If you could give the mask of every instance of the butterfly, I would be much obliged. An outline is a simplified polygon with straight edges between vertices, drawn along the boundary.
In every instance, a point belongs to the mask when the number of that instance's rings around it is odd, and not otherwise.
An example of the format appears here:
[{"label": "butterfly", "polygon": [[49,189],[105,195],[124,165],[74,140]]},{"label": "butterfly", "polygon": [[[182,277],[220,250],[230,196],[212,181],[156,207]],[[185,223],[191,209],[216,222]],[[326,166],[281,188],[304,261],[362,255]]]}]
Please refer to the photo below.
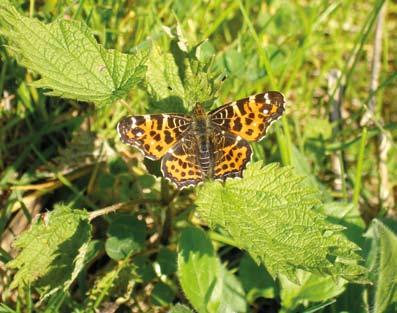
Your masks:
[{"label": "butterfly", "polygon": [[285,109],[285,97],[277,91],[270,91],[226,104],[208,113],[207,114],[201,104],[196,105],[191,116],[180,114],[160,114],[137,116],[127,116],[121,119],[117,126],[118,133],[122,141],[139,149],[149,159],[158,160],[162,157],[161,169],[164,177],[176,185],[178,189],[194,186],[202,182],[207,178],[224,181],[230,177],[242,177],[242,173],[251,158],[252,151],[248,141],[260,141],[266,134],[267,130],[272,123],[281,117]]}]

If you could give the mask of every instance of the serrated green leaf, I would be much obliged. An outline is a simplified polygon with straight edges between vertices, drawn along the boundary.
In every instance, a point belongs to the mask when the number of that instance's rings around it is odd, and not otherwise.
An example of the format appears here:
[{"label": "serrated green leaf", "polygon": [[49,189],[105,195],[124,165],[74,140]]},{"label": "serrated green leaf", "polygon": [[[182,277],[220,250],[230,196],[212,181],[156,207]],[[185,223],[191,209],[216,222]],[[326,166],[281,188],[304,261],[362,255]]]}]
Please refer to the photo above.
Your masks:
[{"label": "serrated green leaf", "polygon": [[50,289],[51,290],[62,288],[66,290],[77,276],[83,266],[88,243],[91,235],[91,227],[88,221],[88,212],[81,210],[73,210],[66,206],[60,205],[53,211],[48,213],[45,222],[38,220],[29,230],[25,232],[16,240],[15,246],[22,250],[15,259],[7,264],[10,268],[18,269],[11,287],[27,284],[37,281],[37,285],[44,289],[44,297]]},{"label": "serrated green leaf", "polygon": [[341,232],[343,227],[327,222],[324,216],[319,214],[312,210],[313,206],[320,204],[316,190],[308,187],[303,178],[295,174],[291,167],[280,168],[276,163],[264,167],[260,161],[249,165],[244,173],[244,178],[240,180],[229,180],[223,185],[218,182],[210,182],[205,184],[199,189],[196,203],[198,212],[211,228],[218,226],[222,227],[227,232],[240,248],[247,250],[255,260],[263,262],[270,274],[274,277],[278,274],[285,274],[291,281],[296,281],[295,272],[299,267],[305,271],[344,277],[349,280],[360,280],[366,269],[356,264],[360,259],[356,252],[359,248],[353,243],[347,240]]},{"label": "serrated green leaf", "polygon": [[8,40],[13,49],[16,53],[21,64],[41,75],[41,79],[33,83],[37,87],[48,89],[47,94],[76,100],[94,102],[98,104],[108,104],[126,96],[132,87],[141,82],[144,76],[146,68],[144,64],[147,56],[147,52],[132,54],[125,54],[115,50],[107,50],[102,45],[98,44],[90,29],[82,22],[58,19],[49,24],[45,24],[36,19],[22,16],[10,4],[4,3],[0,5],[0,25],[2,25],[2,33]]},{"label": "serrated green leaf", "polygon": [[372,262],[370,265],[374,279],[375,287],[374,312],[380,313],[387,312],[395,312],[397,307],[397,235],[386,226],[379,220],[373,220],[371,227],[367,236],[371,236],[374,243],[371,247],[371,255],[373,255]]},{"label": "serrated green leaf", "polygon": [[173,306],[169,312],[170,313],[193,313],[193,311],[189,309],[189,308],[184,305],[180,304],[176,304],[174,307]]},{"label": "serrated green leaf", "polygon": [[244,292],[239,281],[221,265],[219,258],[216,256],[210,240],[202,230],[194,228],[188,228],[183,230],[179,241],[178,262],[178,274],[181,286],[185,294],[195,309],[199,312],[241,312],[245,310]]}]

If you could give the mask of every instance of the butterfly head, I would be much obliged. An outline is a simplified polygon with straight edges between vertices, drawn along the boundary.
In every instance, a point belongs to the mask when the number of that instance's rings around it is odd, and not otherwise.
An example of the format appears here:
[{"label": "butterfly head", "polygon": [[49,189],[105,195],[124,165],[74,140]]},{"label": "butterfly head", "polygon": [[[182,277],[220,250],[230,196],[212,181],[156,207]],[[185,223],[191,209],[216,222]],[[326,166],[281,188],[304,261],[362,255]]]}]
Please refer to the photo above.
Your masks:
[{"label": "butterfly head", "polygon": [[199,103],[197,103],[194,108],[193,111],[193,115],[196,117],[205,117],[206,115],[206,111],[205,111],[203,106]]}]

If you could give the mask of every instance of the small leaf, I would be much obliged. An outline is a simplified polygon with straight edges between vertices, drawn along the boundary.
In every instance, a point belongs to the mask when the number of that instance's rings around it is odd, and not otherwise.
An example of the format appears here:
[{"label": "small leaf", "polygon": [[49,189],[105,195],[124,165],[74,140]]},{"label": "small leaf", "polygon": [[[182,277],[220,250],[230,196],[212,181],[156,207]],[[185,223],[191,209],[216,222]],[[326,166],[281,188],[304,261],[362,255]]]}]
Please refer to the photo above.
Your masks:
[{"label": "small leaf", "polygon": [[22,234],[15,242],[15,246],[22,250],[15,259],[8,263],[8,267],[18,269],[11,287],[32,283],[38,280],[37,284],[44,289],[44,295],[50,290],[57,290],[62,287],[66,291],[83,267],[89,241],[91,234],[91,227],[88,221],[88,212],[81,210],[73,210],[66,206],[60,204],[54,211],[47,213],[44,222],[39,220],[27,231]]},{"label": "small leaf", "polygon": [[199,189],[196,203],[198,212],[211,228],[219,226],[226,230],[239,247],[248,251],[255,260],[263,262],[270,274],[274,277],[278,274],[285,274],[291,281],[296,281],[295,272],[298,268],[306,271],[344,277],[350,280],[360,280],[367,270],[356,263],[361,259],[356,252],[359,248],[353,243],[347,240],[341,232],[344,228],[327,222],[324,216],[317,213],[312,209],[315,205],[319,205],[318,194],[313,188],[307,186],[302,177],[297,176],[290,167],[280,168],[276,163],[263,167],[261,162],[250,163],[244,173],[244,178],[240,180],[229,180],[223,185],[218,182],[210,182],[205,184]]},{"label": "small leaf", "polygon": [[22,16],[9,4],[3,2],[0,6],[0,25],[2,25],[2,31],[17,54],[20,63],[26,67],[40,74],[42,78],[34,83],[35,87],[45,88],[51,90],[46,94],[77,100],[94,102],[98,104],[108,104],[126,96],[132,87],[141,82],[144,76],[146,68],[144,64],[147,57],[146,53],[125,54],[115,50],[106,50],[102,45],[98,44],[90,29],[82,22],[58,19],[49,24],[45,24],[36,19]]},{"label": "small leaf", "polygon": [[146,236],[146,226],[144,222],[137,219],[134,215],[124,214],[118,214],[116,218],[113,218],[108,230],[108,239],[106,240],[105,249],[107,253],[112,259],[119,260],[126,258],[129,254],[133,252],[137,252],[143,247]]},{"label": "small leaf", "polygon": [[135,256],[133,261],[137,268],[136,273],[137,271],[137,274],[140,278],[143,283],[147,283],[148,282],[156,277],[156,274],[153,267],[153,263],[145,256]]},{"label": "small leaf", "polygon": [[244,312],[246,308],[245,295],[240,283],[235,276],[224,268],[221,264],[219,259],[215,254],[211,242],[202,230],[193,228],[186,228],[182,233],[179,241],[178,264],[178,274],[181,286],[185,294],[195,309],[199,312]]},{"label": "small leaf", "polygon": [[329,276],[321,276],[301,271],[298,271],[297,273],[300,284],[296,284],[288,280],[285,276],[281,275],[279,277],[281,288],[280,296],[282,300],[282,306],[289,311],[293,311],[300,303],[304,303],[308,301],[313,302],[319,302],[328,300],[333,298],[344,292],[346,281],[342,279],[336,280]]},{"label": "small leaf", "polygon": [[223,266],[222,265],[219,267],[219,271],[217,275],[217,282],[213,290],[208,306],[210,312],[246,312],[246,305],[245,294],[240,282],[234,275]]},{"label": "small leaf", "polygon": [[215,256],[212,245],[210,241],[202,230],[195,228],[188,228],[183,230],[179,241],[178,264],[178,275],[183,290],[186,296],[194,307],[199,312],[207,312],[206,306],[210,298],[211,293],[216,283],[216,277],[219,265],[219,261]]},{"label": "small leaf", "polygon": [[175,292],[167,285],[163,283],[157,283],[154,287],[152,292],[151,295],[151,301],[154,305],[161,306],[165,306],[170,305],[175,297]]}]

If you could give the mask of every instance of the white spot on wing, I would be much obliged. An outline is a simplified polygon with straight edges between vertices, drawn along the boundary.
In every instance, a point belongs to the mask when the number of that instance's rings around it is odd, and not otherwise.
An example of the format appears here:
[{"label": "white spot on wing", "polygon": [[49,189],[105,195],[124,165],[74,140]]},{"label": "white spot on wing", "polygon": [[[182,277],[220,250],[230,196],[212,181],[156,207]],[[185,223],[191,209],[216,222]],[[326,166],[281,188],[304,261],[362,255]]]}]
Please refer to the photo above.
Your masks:
[{"label": "white spot on wing", "polygon": [[242,138],[239,136],[236,137],[237,141],[240,141]]},{"label": "white spot on wing", "polygon": [[269,112],[269,110],[265,109],[264,108],[263,112],[266,116]]},{"label": "white spot on wing", "polygon": [[131,118],[132,127],[135,127],[136,123],[136,121],[135,117],[131,117],[130,120]]},{"label": "white spot on wing", "polygon": [[141,132],[139,132],[135,134],[139,137],[143,135],[143,133]]},{"label": "white spot on wing", "polygon": [[150,120],[150,115],[144,115],[144,119],[146,120]]},{"label": "white spot on wing", "polygon": [[249,101],[254,101],[255,99],[255,95],[253,95],[249,97]]},{"label": "white spot on wing", "polygon": [[265,103],[267,104],[271,104],[271,100],[269,98],[268,93],[265,93],[264,95]]}]

